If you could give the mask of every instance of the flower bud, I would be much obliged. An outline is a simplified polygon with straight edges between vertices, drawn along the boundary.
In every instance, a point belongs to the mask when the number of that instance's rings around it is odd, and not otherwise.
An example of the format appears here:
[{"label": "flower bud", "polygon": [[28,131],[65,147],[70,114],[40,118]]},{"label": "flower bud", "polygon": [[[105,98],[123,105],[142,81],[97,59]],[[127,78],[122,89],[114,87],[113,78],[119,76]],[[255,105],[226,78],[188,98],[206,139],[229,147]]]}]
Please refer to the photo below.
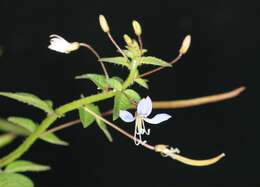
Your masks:
[{"label": "flower bud", "polygon": [[110,31],[108,24],[104,16],[103,15],[99,15],[99,19],[100,25],[103,31],[106,33]]},{"label": "flower bud", "polygon": [[127,45],[130,46],[132,45],[132,39],[126,34],[124,34],[123,37]]},{"label": "flower bud", "polygon": [[137,36],[140,36],[142,33],[142,29],[140,24],[138,24],[140,23],[135,20],[133,20],[132,24],[134,31]]},{"label": "flower bud", "polygon": [[139,45],[137,41],[135,40],[132,41],[132,46],[135,48],[139,48]]},{"label": "flower bud", "polygon": [[184,39],[182,43],[182,45],[179,51],[181,54],[185,54],[188,50],[190,46],[191,42],[191,35],[187,35]]}]

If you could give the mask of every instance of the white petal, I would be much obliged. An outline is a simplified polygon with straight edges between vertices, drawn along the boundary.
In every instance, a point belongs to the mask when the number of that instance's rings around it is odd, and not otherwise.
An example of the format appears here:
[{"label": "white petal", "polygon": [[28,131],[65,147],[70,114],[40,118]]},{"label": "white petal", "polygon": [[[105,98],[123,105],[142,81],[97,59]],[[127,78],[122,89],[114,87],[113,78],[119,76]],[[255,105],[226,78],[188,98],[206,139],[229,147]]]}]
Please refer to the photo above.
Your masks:
[{"label": "white petal", "polygon": [[140,115],[149,116],[152,111],[152,102],[149,96],[146,96],[148,97],[142,99],[138,104],[137,109],[137,114]]},{"label": "white petal", "polygon": [[158,124],[171,118],[171,116],[167,114],[163,113],[162,114],[158,114],[154,116],[154,117],[150,119],[148,118],[144,118],[145,121],[151,124]]},{"label": "white petal", "polygon": [[119,112],[119,116],[123,121],[128,122],[133,122],[135,119],[131,113],[125,110],[120,110]]},{"label": "white petal", "polygon": [[62,40],[68,42],[67,40],[66,40],[62,37],[58,35],[54,34],[50,35],[50,38]]},{"label": "white petal", "polygon": [[59,52],[63,53],[67,53],[69,52],[68,49],[70,47],[71,43],[66,40],[62,37],[58,35],[54,34],[50,35],[50,45],[48,47],[49,49]]},{"label": "white petal", "polygon": [[57,46],[49,45],[48,48],[55,51],[59,52],[64,53],[64,50],[60,48],[55,47]]}]

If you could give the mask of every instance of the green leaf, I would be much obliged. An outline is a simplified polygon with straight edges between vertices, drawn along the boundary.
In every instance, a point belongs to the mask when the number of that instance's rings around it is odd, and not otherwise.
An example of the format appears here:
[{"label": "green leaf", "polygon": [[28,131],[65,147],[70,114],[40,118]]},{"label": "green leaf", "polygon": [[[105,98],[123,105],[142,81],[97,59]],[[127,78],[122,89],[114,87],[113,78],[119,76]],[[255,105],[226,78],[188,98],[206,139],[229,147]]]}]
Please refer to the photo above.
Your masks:
[{"label": "green leaf", "polygon": [[106,77],[104,75],[96,74],[85,74],[83,75],[77,76],[74,78],[79,79],[88,79],[92,81],[98,88],[99,89],[104,89],[108,87],[108,85],[106,81]]},{"label": "green leaf", "polygon": [[108,85],[112,88],[116,90],[121,91],[122,89],[122,85],[117,79],[111,78],[107,80]]},{"label": "green leaf", "polygon": [[[128,46],[125,47],[129,49],[125,50],[122,50],[126,56],[130,58],[130,59],[134,59],[136,57],[140,56],[140,49],[136,48],[131,48]],[[142,51],[142,55],[144,55],[148,50],[147,49],[143,49]]]},{"label": "green leaf", "polygon": [[100,61],[111,63],[119,65],[125,66],[129,68],[130,68],[130,65],[127,58],[123,57],[104,57],[106,58],[101,58]]},{"label": "green leaf", "polygon": [[39,138],[49,143],[59,145],[68,146],[69,144],[69,143],[61,139],[53,133],[47,133],[49,134],[44,134]]},{"label": "green leaf", "polygon": [[149,89],[149,87],[147,83],[148,81],[146,79],[138,78],[134,80],[136,81],[135,82],[141,86],[147,89]]},{"label": "green leaf", "polygon": [[[98,125],[101,130],[102,130],[104,134],[111,143],[113,140],[113,139],[110,133],[107,128],[107,126],[104,122],[99,119],[96,118],[97,125]],[[101,116],[101,113],[99,108],[97,105],[96,111],[93,111],[100,116]]]},{"label": "green leaf", "polygon": [[[13,117],[9,117],[7,120],[11,122],[24,128],[28,131],[28,135],[34,132],[38,126],[39,125],[30,119],[21,117],[17,117],[11,116]],[[39,138],[49,143],[55,144],[58,145],[64,145],[64,146],[68,145],[68,143],[64,141],[59,138],[54,134],[52,133],[47,133],[49,134],[44,134]]]},{"label": "green leaf", "polygon": [[87,127],[90,125],[91,125],[95,120],[97,124],[102,131],[110,142],[114,141],[113,140],[111,135],[107,129],[107,127],[104,122],[94,116],[88,112],[84,109],[85,107],[90,110],[92,111],[96,114],[100,116],[101,116],[101,111],[100,113],[99,107],[93,104],[90,104],[86,106],[81,108],[80,110],[82,117],[80,117],[81,120],[85,129]]},{"label": "green leaf", "polygon": [[14,134],[8,133],[9,134],[4,134],[0,135],[0,148],[1,148],[11,143],[16,137]]},{"label": "green leaf", "polygon": [[125,93],[119,92],[118,92],[114,98],[113,116],[113,120],[116,120],[119,116],[119,111],[122,110],[126,110],[132,107],[132,102],[139,102],[141,98],[140,97],[138,93],[131,89],[128,89],[123,92]]},{"label": "green leaf", "polygon": [[5,132],[9,132],[13,133],[17,135],[28,136],[30,134],[29,131],[22,127],[16,124],[6,120],[7,119],[1,118],[0,119],[0,130]]},{"label": "green leaf", "polygon": [[128,50],[122,50],[125,55],[131,59],[135,58],[134,57],[134,55],[132,51]]},{"label": "green leaf", "polygon": [[50,170],[50,167],[45,165],[38,164],[28,161],[22,160],[19,160],[15,161],[11,163],[5,168],[4,172],[10,173],[23,172],[38,172]]},{"label": "green leaf", "polygon": [[96,119],[96,121],[99,127],[103,132],[105,136],[106,136],[109,141],[109,142],[113,142],[113,139],[110,133],[107,128],[107,125],[102,121],[98,119]]},{"label": "green leaf", "polygon": [[28,104],[40,109],[48,113],[52,113],[53,111],[53,110],[46,102],[42,100],[38,97],[32,94],[26,93],[18,93],[4,92],[0,92],[0,95],[6,97]]},{"label": "green leaf", "polygon": [[[95,117],[89,113],[85,110],[84,111],[84,107],[80,107],[82,108],[79,108],[79,116],[81,121],[84,128],[86,128],[92,124],[95,120]],[[95,114],[98,109],[98,107],[92,104],[88,104],[90,105],[87,105],[87,109],[88,108],[94,112],[95,112]]]},{"label": "green leaf", "polygon": [[44,100],[47,105],[51,108],[53,108],[53,101],[49,100]]},{"label": "green leaf", "polygon": [[27,177],[21,174],[13,173],[0,173],[0,187],[34,187],[34,185],[32,181]]},{"label": "green leaf", "polygon": [[123,79],[117,76],[113,76],[112,79],[114,79],[120,82],[121,83],[125,82],[124,81]]},{"label": "green leaf", "polygon": [[128,97],[129,98],[134,102],[138,103],[141,99],[140,95],[135,91],[132,89],[126,89],[124,92]]},{"label": "green leaf", "polygon": [[171,67],[172,65],[165,61],[155,57],[149,56],[145,57],[142,57],[140,63],[143,64],[147,64],[159,66],[166,67]]},{"label": "green leaf", "polygon": [[7,120],[16,124],[26,129],[31,133],[35,131],[36,127],[36,123],[30,119],[21,117],[10,116],[12,117],[8,117]]},{"label": "green leaf", "polygon": [[132,61],[134,59],[141,57],[142,53],[141,55],[141,51],[136,41],[135,42],[136,45],[134,46],[125,46],[127,50],[126,51],[128,54],[130,59],[131,57]]}]

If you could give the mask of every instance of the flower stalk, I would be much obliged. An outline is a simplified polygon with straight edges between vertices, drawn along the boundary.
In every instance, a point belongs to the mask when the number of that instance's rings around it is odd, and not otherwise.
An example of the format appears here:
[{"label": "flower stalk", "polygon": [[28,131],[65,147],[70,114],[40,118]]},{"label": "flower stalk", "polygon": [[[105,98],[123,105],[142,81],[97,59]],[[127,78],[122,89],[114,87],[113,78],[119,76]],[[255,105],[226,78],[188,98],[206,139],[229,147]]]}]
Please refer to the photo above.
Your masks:
[{"label": "flower stalk", "polygon": [[102,60],[100,60],[101,58],[100,56],[94,48],[88,44],[84,43],[80,43],[80,46],[84,47],[88,49],[95,55],[101,66],[104,74],[107,80],[108,78],[109,80],[109,75],[107,70]]}]

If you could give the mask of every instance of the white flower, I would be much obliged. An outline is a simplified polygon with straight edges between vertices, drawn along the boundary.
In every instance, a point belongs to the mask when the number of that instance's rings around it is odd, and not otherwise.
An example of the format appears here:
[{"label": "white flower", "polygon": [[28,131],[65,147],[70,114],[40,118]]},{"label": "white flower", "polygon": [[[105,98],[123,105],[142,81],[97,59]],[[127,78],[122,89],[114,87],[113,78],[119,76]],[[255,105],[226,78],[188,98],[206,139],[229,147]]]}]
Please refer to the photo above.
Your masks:
[{"label": "white flower", "polygon": [[[120,118],[124,121],[127,122],[133,122],[135,119],[135,133],[134,131],[135,144],[138,145],[141,143],[146,143],[146,141],[142,141],[142,135],[147,134],[145,135],[149,135],[150,133],[150,129],[147,129],[146,130],[144,121],[151,124],[158,124],[171,118],[171,116],[167,114],[163,113],[155,115],[153,118],[148,118],[152,111],[152,102],[149,96],[145,97],[147,98],[144,98],[138,103],[137,108],[136,115],[135,117],[129,112],[125,110],[121,110],[119,113]],[[139,138],[137,140],[136,137],[138,134]]]},{"label": "white flower", "polygon": [[62,37],[58,35],[54,34],[50,35],[50,45],[48,47],[49,49],[59,52],[68,54],[69,53],[72,51],[73,51],[77,50],[80,46],[81,45],[77,42],[69,42]]}]

